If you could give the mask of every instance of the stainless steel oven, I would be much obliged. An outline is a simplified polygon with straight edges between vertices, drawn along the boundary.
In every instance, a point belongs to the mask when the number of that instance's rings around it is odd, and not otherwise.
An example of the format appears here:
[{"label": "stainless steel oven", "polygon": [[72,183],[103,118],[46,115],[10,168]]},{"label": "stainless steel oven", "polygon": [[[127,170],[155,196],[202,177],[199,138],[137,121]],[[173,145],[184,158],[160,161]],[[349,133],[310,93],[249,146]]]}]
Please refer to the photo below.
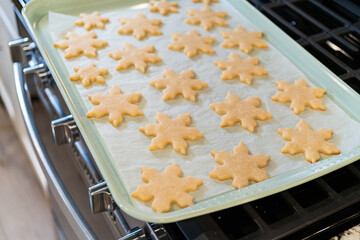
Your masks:
[{"label": "stainless steel oven", "polygon": [[[49,72],[27,30],[20,12],[28,0],[1,1],[0,51],[2,59],[8,59],[5,64],[0,66],[7,69],[1,77],[1,96],[28,152],[44,189],[49,194],[54,220],[57,226],[59,239],[326,239],[360,223],[360,161],[307,183],[283,192],[239,206],[210,214],[170,224],[159,224],[140,221],[128,216],[117,207],[73,120]],[[358,92],[360,92],[360,2],[352,0],[248,0],[301,45]]]}]

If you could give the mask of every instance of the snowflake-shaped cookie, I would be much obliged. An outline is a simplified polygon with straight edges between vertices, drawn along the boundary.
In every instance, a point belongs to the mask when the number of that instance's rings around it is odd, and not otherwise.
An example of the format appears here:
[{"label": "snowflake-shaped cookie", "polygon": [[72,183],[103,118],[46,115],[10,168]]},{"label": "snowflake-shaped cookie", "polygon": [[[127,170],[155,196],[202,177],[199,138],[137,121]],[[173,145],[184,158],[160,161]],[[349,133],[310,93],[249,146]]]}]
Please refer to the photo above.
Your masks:
[{"label": "snowflake-shaped cookie", "polygon": [[162,33],[158,26],[162,23],[160,19],[147,19],[145,15],[140,13],[134,18],[120,18],[119,20],[122,25],[123,25],[118,31],[119,34],[128,34],[132,33],[133,36],[139,40],[143,39],[147,34],[154,35],[161,35]]},{"label": "snowflake-shaped cookie", "polygon": [[197,3],[203,3],[207,5],[210,5],[212,3],[216,3],[220,1],[218,0],[192,0],[192,2]]},{"label": "snowflake-shaped cookie", "polygon": [[116,70],[120,70],[128,68],[131,66],[134,66],[136,70],[137,70],[143,73],[145,72],[148,66],[147,62],[148,63],[155,63],[160,62],[163,60],[154,53],[155,49],[153,45],[149,46],[146,46],[139,48],[134,47],[132,44],[126,43],[125,43],[123,47],[123,51],[118,50],[113,52],[110,52],[108,55],[115,60],[118,60],[116,68]]},{"label": "snowflake-shaped cookie", "polygon": [[178,74],[172,70],[164,69],[163,72],[163,77],[165,78],[160,78],[150,82],[150,86],[155,86],[156,88],[161,89],[166,88],[163,91],[163,99],[164,101],[168,100],[173,99],[178,95],[182,95],[185,99],[190,100],[194,102],[196,101],[196,94],[195,90],[200,90],[207,87],[207,83],[203,82],[198,79],[194,79],[194,73],[192,69],[184,71]]},{"label": "snowflake-shaped cookie", "polygon": [[251,76],[263,76],[268,74],[268,72],[258,65],[259,61],[258,57],[249,57],[243,60],[239,55],[232,52],[229,56],[229,61],[223,60],[215,61],[214,64],[224,71],[221,77],[222,80],[230,80],[236,77],[239,77],[240,82],[247,83],[245,84],[251,85],[253,77]]},{"label": "snowflake-shaped cookie", "polygon": [[284,103],[291,102],[290,109],[294,111],[295,114],[299,114],[305,110],[305,106],[309,107],[315,110],[325,110],[325,107],[322,102],[320,98],[326,93],[325,89],[314,87],[315,88],[310,88],[305,80],[301,78],[296,80],[295,84],[291,84],[285,81],[276,81],[275,83],[280,91],[276,95],[272,97],[272,100],[277,102]]},{"label": "snowflake-shaped cookie", "polygon": [[228,23],[223,19],[228,15],[226,14],[228,13],[219,11],[217,12],[212,11],[212,10],[208,5],[204,5],[202,9],[201,10],[193,9],[188,9],[187,12],[189,14],[189,18],[186,19],[186,23],[189,24],[195,25],[200,24],[200,26],[206,30],[210,30],[213,26],[214,25],[228,27]]},{"label": "snowflake-shaped cookie", "polygon": [[95,48],[100,48],[106,46],[108,43],[105,41],[96,38],[96,35],[94,31],[89,31],[91,32],[87,32],[83,35],[78,35],[77,33],[73,32],[67,32],[65,40],[60,40],[59,42],[55,43],[54,44],[55,47],[65,50],[65,58],[70,58],[78,56],[83,53],[85,56],[90,57],[96,57],[97,53],[97,49]]},{"label": "snowflake-shaped cookie", "polygon": [[92,82],[103,83],[105,83],[104,75],[108,74],[108,69],[104,68],[96,68],[95,64],[91,62],[89,66],[80,67],[82,66],[75,66],[74,69],[75,73],[71,75],[70,76],[70,80],[73,81],[82,81],[82,85],[85,87],[89,86]]},{"label": "snowflake-shaped cookie", "polygon": [[223,150],[221,151],[212,151],[211,153],[215,158],[215,162],[223,166],[218,166],[208,175],[212,178],[215,178],[221,181],[229,179],[233,179],[232,184],[233,187],[239,189],[245,187],[249,185],[249,181],[258,182],[263,181],[270,178],[265,170],[259,169],[266,167],[268,161],[270,160],[270,156],[263,155],[259,154],[253,155],[249,155],[249,151],[247,147],[246,147],[241,141],[239,145],[234,147],[231,154]]},{"label": "snowflake-shaped cookie", "polygon": [[245,28],[241,26],[237,26],[234,31],[226,30],[228,31],[220,31],[220,33],[225,40],[222,44],[222,46],[228,48],[232,48],[238,46],[239,46],[239,50],[247,54],[249,54],[252,49],[252,47],[261,48],[266,48],[268,47],[266,43],[261,39],[262,35],[262,31],[257,31],[247,32]]},{"label": "snowflake-shaped cookie", "polygon": [[181,153],[182,155],[186,155],[186,150],[188,146],[187,142],[184,140],[194,141],[203,137],[203,133],[199,132],[196,128],[192,127],[188,127],[191,123],[191,118],[190,114],[184,114],[178,115],[177,119],[171,119],[167,114],[158,112],[156,119],[157,125],[153,124],[149,124],[140,128],[139,130],[148,136],[156,136],[152,140],[150,145],[149,150],[154,150],[163,149],[166,145],[171,144],[174,150]]},{"label": "snowflake-shaped cookie", "polygon": [[109,122],[116,128],[122,121],[122,115],[128,115],[133,117],[138,116],[143,116],[143,113],[137,105],[133,104],[137,103],[142,96],[141,93],[133,93],[123,94],[120,88],[114,86],[107,91],[107,95],[97,94],[88,96],[89,99],[94,106],[92,108],[87,114],[87,118],[100,118],[108,115]]},{"label": "snowflake-shaped cookie", "polygon": [[196,55],[197,55],[198,51],[201,51],[202,53],[209,54],[213,54],[214,52],[215,51],[211,48],[210,44],[215,41],[215,37],[205,36],[200,36],[200,34],[194,29],[193,29],[186,33],[188,34],[176,33],[172,33],[171,36],[174,41],[174,42],[167,47],[171,50],[179,50],[184,49],[184,51],[183,51],[186,56],[190,58]]},{"label": "snowflake-shaped cookie", "polygon": [[157,1],[151,0],[150,3],[150,11],[153,12],[158,12],[162,15],[166,15],[169,13],[177,13],[178,3],[176,2],[168,2],[167,0],[163,0]]},{"label": "snowflake-shaped cookie", "polygon": [[89,14],[81,13],[80,16],[81,19],[80,19],[75,22],[76,25],[80,26],[84,26],[85,29],[89,31],[90,30],[93,28],[96,28],[103,29],[105,23],[109,22],[109,19],[106,17],[101,17],[98,12],[92,12],[94,13],[87,15]]},{"label": "snowflake-shaped cookie", "polygon": [[172,204],[176,204],[179,208],[184,208],[194,204],[192,196],[187,193],[196,191],[199,186],[202,185],[202,180],[189,177],[181,178],[181,170],[175,161],[173,164],[166,167],[164,173],[159,173],[155,168],[141,167],[142,179],[147,184],[138,186],[135,192],[132,193],[131,196],[141,201],[146,202],[153,200],[151,207],[155,212],[160,213],[169,212]]},{"label": "snowflake-shaped cookie", "polygon": [[282,136],[284,140],[288,141],[282,149],[281,152],[284,153],[288,153],[294,155],[298,153],[302,153],[305,155],[305,159],[311,163],[317,162],[320,158],[319,152],[320,153],[328,155],[340,154],[340,150],[336,148],[334,144],[327,142],[331,137],[334,130],[330,129],[325,129],[313,130],[310,125],[310,124],[301,119],[297,125],[295,126],[295,130],[289,128],[285,129],[279,128],[278,133]]},{"label": "snowflake-shaped cookie", "polygon": [[226,97],[226,102],[219,102],[211,104],[210,107],[212,109],[217,113],[222,115],[225,114],[221,119],[221,127],[226,127],[235,125],[236,122],[239,122],[242,126],[242,128],[246,129],[251,132],[254,132],[255,127],[257,126],[257,122],[254,120],[259,120],[263,121],[272,118],[272,114],[268,113],[265,109],[258,108],[259,104],[259,97],[249,97],[245,100],[241,100],[237,95],[230,92],[229,91]]}]

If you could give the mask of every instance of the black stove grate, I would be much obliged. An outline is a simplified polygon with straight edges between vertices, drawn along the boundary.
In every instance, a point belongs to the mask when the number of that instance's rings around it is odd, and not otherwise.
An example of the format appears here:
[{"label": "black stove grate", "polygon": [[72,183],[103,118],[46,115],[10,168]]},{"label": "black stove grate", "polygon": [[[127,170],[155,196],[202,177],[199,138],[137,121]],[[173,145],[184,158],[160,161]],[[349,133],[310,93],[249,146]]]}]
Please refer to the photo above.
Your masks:
[{"label": "black stove grate", "polygon": [[[280,193],[242,205],[210,214],[168,225],[164,225],[175,239],[296,239],[327,239],[355,225],[360,223],[360,160],[350,165],[317,179]],[[360,94],[360,1],[350,0],[247,0],[252,4],[321,62],[336,74],[356,91]]]},{"label": "black stove grate", "polygon": [[359,223],[360,221],[360,162],[338,170],[325,176],[280,193],[245,204],[203,216],[175,223],[182,232],[182,236],[177,235],[176,239],[216,239],[220,240],[225,239],[327,239]]},{"label": "black stove grate", "polygon": [[360,1],[353,0],[291,0],[287,1],[279,0],[247,0],[252,4],[290,36],[295,40],[320,61],[358,92],[360,89],[356,85],[360,86]]}]

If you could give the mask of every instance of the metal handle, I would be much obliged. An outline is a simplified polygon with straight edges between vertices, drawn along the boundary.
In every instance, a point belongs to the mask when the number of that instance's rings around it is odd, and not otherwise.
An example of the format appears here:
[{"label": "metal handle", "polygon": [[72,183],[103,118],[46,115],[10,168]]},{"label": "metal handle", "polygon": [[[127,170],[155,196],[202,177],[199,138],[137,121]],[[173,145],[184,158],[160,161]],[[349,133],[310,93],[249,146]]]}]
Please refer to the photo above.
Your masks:
[{"label": "metal handle", "polygon": [[88,153],[84,144],[80,139],[80,132],[72,115],[69,115],[52,121],[51,125],[53,136],[54,141],[56,145],[68,144],[72,144],[72,149],[77,152],[74,154],[80,156],[79,160],[83,169],[87,174],[85,174],[87,182],[91,185],[95,184],[100,182],[101,177],[93,163],[91,156]]},{"label": "metal handle", "polygon": [[37,89],[40,90],[42,90],[48,87],[49,87],[50,84],[51,74],[45,65],[46,64],[41,63],[36,65],[27,67],[23,69],[23,74],[24,72],[25,76],[32,76],[34,77],[36,82],[33,84],[35,84]]},{"label": "metal handle", "polygon": [[17,95],[23,118],[25,123],[39,162],[47,179],[49,186],[49,188],[67,220],[79,239],[97,239],[97,238],[79,211],[65,188],[52,163],[41,140],[38,130],[37,130],[31,109],[31,106],[27,99],[27,95],[24,86],[23,71],[20,63],[13,63],[14,77]]},{"label": "metal handle", "polygon": [[19,63],[25,62],[26,58],[26,52],[27,52],[37,47],[36,46],[34,43],[30,42],[29,38],[25,37],[27,38],[22,38],[14,40],[8,43],[8,45],[10,49],[11,57],[13,62],[21,62]]},{"label": "metal handle", "polygon": [[24,67],[23,72],[25,75],[38,73],[43,72],[47,69],[46,68],[44,64],[42,63],[39,64],[25,68]]},{"label": "metal handle", "polygon": [[132,229],[130,233],[123,237],[118,240],[146,240],[148,239],[142,229],[141,229],[137,227],[133,229]]},{"label": "metal handle", "polygon": [[114,201],[112,197],[108,187],[105,181],[103,181],[93,186],[88,189],[90,204],[90,208],[92,212],[94,214],[106,211],[113,211],[114,209],[113,201]]},{"label": "metal handle", "polygon": [[168,233],[167,232],[163,225],[155,223],[150,223],[146,222],[145,229],[146,233],[149,235],[152,240],[170,240],[172,239]]},{"label": "metal handle", "polygon": [[60,145],[68,143],[73,143],[78,140],[79,140],[80,136],[80,133],[72,116],[73,115],[69,115],[52,121],[51,124],[53,136],[56,145]]}]

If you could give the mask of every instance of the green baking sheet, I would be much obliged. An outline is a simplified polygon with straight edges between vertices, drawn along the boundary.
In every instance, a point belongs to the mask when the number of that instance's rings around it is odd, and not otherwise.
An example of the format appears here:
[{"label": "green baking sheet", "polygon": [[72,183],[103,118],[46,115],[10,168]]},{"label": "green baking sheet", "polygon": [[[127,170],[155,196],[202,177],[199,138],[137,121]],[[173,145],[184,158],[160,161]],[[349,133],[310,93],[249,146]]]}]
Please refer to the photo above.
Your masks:
[{"label": "green baking sheet", "polygon": [[[266,181],[251,185],[243,189],[227,191],[217,195],[197,201],[195,205],[182,209],[177,209],[168,213],[160,214],[145,210],[131,198],[123,177],[119,172],[114,160],[93,121],[86,118],[86,114],[89,109],[85,104],[74,84],[68,80],[69,70],[65,65],[64,60],[53,46],[53,40],[50,33],[48,16],[49,12],[53,12],[77,16],[82,12],[90,12],[94,11],[107,12],[136,6],[146,1],[91,1],[87,0],[71,1],[32,0],[22,11],[35,40],[87,144],[102,174],[105,179],[116,202],[125,212],[137,218],[153,222],[171,222],[192,217],[230,207],[260,198],[300,184],[335,170],[358,159],[360,152],[359,143],[354,145],[355,147],[337,156],[333,156],[313,164],[300,167],[296,169],[279,174]],[[250,22],[255,29],[262,30],[265,34],[266,41],[279,51],[299,69],[312,84],[326,89],[328,98],[342,109],[349,117],[358,122],[360,118],[360,96],[351,89],[283,32],[245,1],[231,0],[224,1],[234,8],[239,14]],[[148,148],[149,139],[143,135],[144,143],[144,148]],[[154,118],[149,118],[150,123],[155,123]],[[212,31],[222,30],[225,28],[216,28]],[[199,93],[198,97],[202,98],[205,94]],[[236,82],[233,86],[243,86]],[[201,8],[198,3],[194,8]],[[286,107],[289,114],[294,114]],[[266,122],[260,126],[265,128]],[[196,148],[192,144],[189,149]],[[184,1],[179,1],[180,7]],[[233,52],[240,53],[235,48]],[[193,27],[200,31],[200,27]],[[285,125],[284,128],[293,126]],[[213,158],[209,154],[209,160]],[[227,151],[232,149],[232,145]]]}]

